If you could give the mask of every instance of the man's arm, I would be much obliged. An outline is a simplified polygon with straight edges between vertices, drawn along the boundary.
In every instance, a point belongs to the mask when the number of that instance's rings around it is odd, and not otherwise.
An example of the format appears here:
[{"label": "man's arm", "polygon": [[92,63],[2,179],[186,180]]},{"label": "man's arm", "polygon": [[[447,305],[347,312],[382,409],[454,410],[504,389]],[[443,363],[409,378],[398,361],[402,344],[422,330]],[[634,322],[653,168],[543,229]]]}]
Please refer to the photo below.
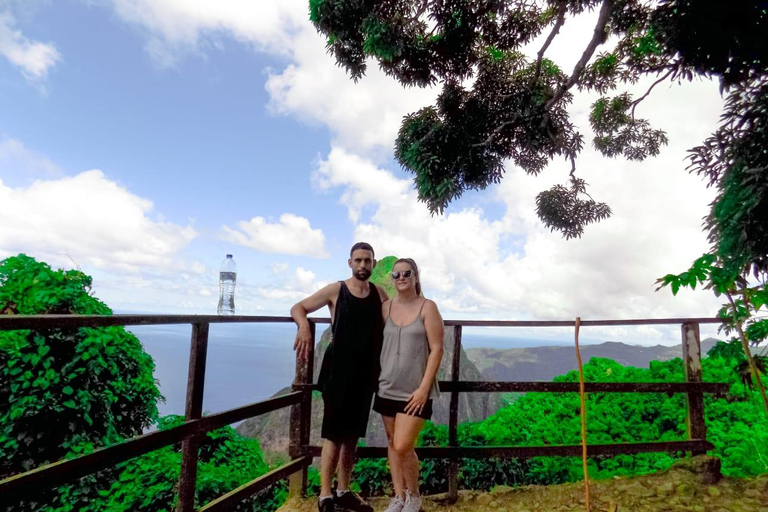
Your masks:
[{"label": "man's arm", "polygon": [[309,353],[311,342],[311,334],[307,317],[308,314],[318,310],[325,306],[332,306],[334,297],[338,296],[340,284],[337,282],[328,285],[312,295],[295,304],[290,311],[291,316],[298,327],[294,348],[297,352],[300,359],[306,359]]}]

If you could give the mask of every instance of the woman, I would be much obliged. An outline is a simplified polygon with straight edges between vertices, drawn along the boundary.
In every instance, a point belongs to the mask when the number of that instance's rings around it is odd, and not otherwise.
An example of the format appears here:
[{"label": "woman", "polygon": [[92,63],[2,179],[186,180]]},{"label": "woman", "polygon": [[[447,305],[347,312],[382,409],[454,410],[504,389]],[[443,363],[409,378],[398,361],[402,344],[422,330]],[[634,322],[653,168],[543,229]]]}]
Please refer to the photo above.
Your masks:
[{"label": "woman", "polygon": [[384,325],[379,385],[373,408],[382,415],[388,442],[388,457],[395,495],[385,512],[418,512],[422,506],[419,491],[419,463],[414,448],[416,440],[426,421],[432,415],[432,402],[439,394],[437,387],[437,373],[442,359],[444,330],[443,321],[435,303],[422,297],[417,264],[411,259],[402,257],[394,263],[392,276],[397,294],[395,298],[384,302],[382,306]]}]

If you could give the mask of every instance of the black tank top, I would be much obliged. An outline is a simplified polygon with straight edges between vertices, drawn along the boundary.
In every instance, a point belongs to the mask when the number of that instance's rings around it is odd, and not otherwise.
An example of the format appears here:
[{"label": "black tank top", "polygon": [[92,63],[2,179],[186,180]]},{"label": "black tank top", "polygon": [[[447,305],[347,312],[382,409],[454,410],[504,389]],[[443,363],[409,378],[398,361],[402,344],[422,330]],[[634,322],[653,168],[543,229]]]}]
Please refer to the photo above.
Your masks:
[{"label": "black tank top", "polygon": [[332,341],[326,350],[323,360],[320,375],[318,380],[323,392],[339,395],[346,395],[350,387],[368,388],[375,389],[377,383],[383,324],[381,309],[381,300],[376,286],[371,283],[369,294],[363,298],[356,297],[349,290],[345,282],[341,281],[339,294],[336,303],[332,328]]}]

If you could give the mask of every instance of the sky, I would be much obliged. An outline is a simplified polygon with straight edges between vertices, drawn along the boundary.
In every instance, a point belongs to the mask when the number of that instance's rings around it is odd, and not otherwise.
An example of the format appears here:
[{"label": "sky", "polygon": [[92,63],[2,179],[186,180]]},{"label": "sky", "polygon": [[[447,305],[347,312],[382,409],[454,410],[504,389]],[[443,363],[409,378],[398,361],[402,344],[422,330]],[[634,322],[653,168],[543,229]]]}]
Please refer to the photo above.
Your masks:
[{"label": "sky", "polygon": [[[509,162],[502,183],[464,196],[437,217],[418,201],[411,177],[393,158],[393,145],[402,117],[432,103],[439,89],[404,88],[370,64],[367,75],[355,84],[325,51],[325,42],[308,20],[308,0],[0,0],[0,259],[23,252],[59,268],[79,268],[94,277],[94,293],[116,311],[214,314],[218,296],[218,269],[226,253],[232,253],[238,266],[236,306],[240,314],[287,315],[292,304],[331,282],[348,277],[349,247],[357,241],[371,242],[378,256],[413,257],[420,266],[424,294],[435,300],[446,319],[616,319],[714,316],[720,303],[709,291],[655,292],[657,277],[683,271],[709,247],[701,224],[715,193],[686,171],[685,153],[715,130],[722,104],[717,83],[706,81],[658,86],[636,111],[667,132],[670,140],[659,156],[639,163],[604,158],[591,148],[588,112],[597,95],[577,92],[570,113],[588,142],[577,161],[578,174],[589,182],[591,196],[612,206],[613,217],[587,228],[581,239],[567,240],[545,228],[535,215],[535,194],[567,179],[570,164],[556,160],[538,177],[528,176]],[[568,21],[546,55],[565,69],[572,69],[591,35],[594,13]],[[592,329],[590,337],[643,343],[680,342],[679,327]],[[631,88],[637,97],[648,88],[651,78]],[[534,55],[541,43],[534,42],[528,52]]]}]

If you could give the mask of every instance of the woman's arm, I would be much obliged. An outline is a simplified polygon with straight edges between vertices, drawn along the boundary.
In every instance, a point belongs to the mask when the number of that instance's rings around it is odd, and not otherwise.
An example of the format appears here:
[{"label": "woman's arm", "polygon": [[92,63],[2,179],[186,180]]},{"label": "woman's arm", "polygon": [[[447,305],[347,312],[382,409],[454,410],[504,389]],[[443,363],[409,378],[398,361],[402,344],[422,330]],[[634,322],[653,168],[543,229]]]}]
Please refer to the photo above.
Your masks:
[{"label": "woman's arm", "polygon": [[429,390],[436,377],[442,360],[444,349],[444,327],[443,320],[435,303],[428,299],[423,311],[425,328],[430,351],[427,363],[425,374],[420,387]]}]

